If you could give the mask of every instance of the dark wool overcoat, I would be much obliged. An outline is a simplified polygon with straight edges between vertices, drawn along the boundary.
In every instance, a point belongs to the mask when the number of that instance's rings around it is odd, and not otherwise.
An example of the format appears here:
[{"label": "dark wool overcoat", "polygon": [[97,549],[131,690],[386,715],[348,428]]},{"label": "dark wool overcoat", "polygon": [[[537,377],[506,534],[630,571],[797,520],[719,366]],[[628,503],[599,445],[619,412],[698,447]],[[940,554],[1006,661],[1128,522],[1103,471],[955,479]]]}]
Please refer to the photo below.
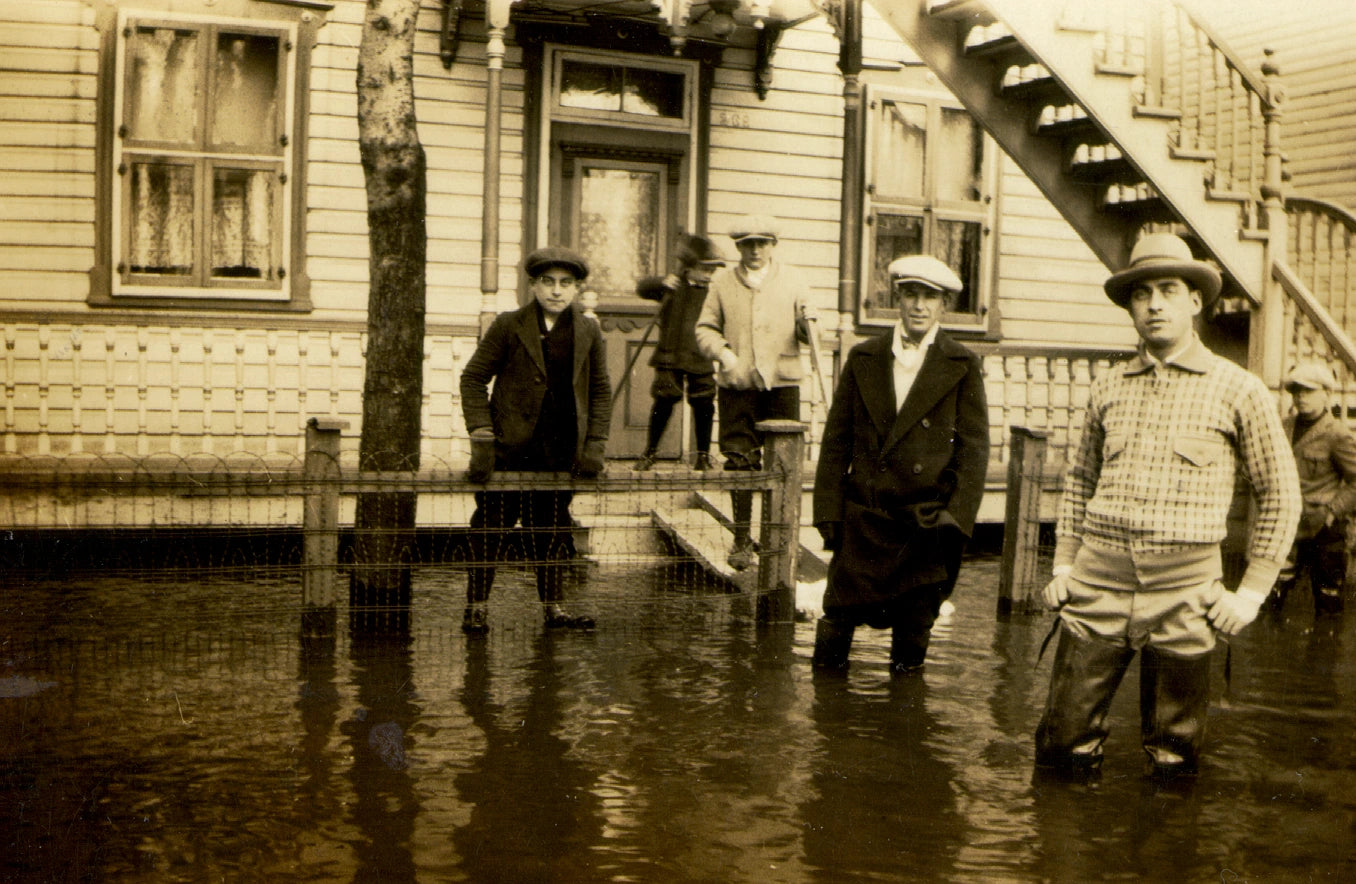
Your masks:
[{"label": "dark wool overcoat", "polygon": [[[1293,441],[1293,451],[1299,475],[1304,511],[1298,539],[1307,539],[1322,525],[1329,508],[1338,522],[1350,517],[1356,507],[1356,438],[1331,412],[1326,412],[1298,438]],[[1287,437],[1293,439],[1296,419],[1292,416],[1285,419],[1284,426]]]},{"label": "dark wool overcoat", "polygon": [[656,318],[659,334],[650,365],[657,368],[685,371],[694,374],[714,374],[713,361],[698,348],[695,333],[695,326],[708,291],[706,286],[693,286],[683,279],[675,290],[664,285],[664,277],[648,277],[637,284],[637,294],[642,298],[660,302]]},{"label": "dark wool overcoat", "polygon": [[854,347],[846,358],[824,431],[813,496],[814,523],[841,522],[841,542],[831,562],[824,604],[826,612],[832,608],[888,605],[915,586],[943,584],[948,593],[954,584],[965,539],[971,535],[984,490],[989,450],[988,416],[980,358],[939,331],[901,408],[895,409],[891,331]]},{"label": "dark wool overcoat", "polygon": [[[463,413],[468,431],[489,427],[495,431],[498,450],[507,456],[531,443],[548,385],[545,358],[542,348],[536,301],[500,316],[490,326],[459,378]],[[572,383],[577,424],[575,456],[580,454],[586,442],[607,440],[611,411],[611,391],[606,362],[605,344],[599,324],[572,304],[574,334]],[[493,379],[493,393],[488,387]]]}]

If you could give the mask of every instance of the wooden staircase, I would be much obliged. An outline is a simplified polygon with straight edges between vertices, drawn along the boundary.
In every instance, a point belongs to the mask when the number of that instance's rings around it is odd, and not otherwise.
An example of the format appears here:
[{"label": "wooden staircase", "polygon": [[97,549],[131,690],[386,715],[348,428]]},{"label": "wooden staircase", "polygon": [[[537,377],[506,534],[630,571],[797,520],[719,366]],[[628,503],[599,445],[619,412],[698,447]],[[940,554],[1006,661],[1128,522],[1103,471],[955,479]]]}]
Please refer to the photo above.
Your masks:
[{"label": "wooden staircase", "polygon": [[1038,187],[1110,269],[1124,267],[1136,238],[1148,230],[1169,230],[1185,236],[1198,257],[1216,262],[1226,282],[1212,318],[1248,313],[1248,365],[1277,389],[1284,369],[1298,356],[1320,355],[1335,363],[1348,405],[1356,405],[1356,347],[1349,338],[1356,323],[1356,274],[1337,264],[1346,246],[1356,241],[1356,217],[1313,200],[1295,201],[1288,216],[1283,195],[1280,120],[1283,94],[1275,64],[1254,73],[1199,19],[1170,0],[1051,0],[893,0],[878,6],[881,14]]}]

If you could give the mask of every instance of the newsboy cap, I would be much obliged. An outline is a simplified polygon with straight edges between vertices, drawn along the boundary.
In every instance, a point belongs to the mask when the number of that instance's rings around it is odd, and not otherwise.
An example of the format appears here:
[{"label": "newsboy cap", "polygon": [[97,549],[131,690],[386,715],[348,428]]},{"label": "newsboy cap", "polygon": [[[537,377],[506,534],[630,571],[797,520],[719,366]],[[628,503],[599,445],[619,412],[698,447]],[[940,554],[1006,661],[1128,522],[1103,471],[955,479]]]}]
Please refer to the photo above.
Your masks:
[{"label": "newsboy cap", "polygon": [[534,277],[552,267],[562,267],[572,272],[579,281],[586,279],[589,272],[588,264],[582,256],[570,249],[559,246],[549,246],[533,250],[524,260],[524,269],[529,277]]},{"label": "newsboy cap", "polygon": [[910,255],[894,259],[886,268],[892,286],[906,282],[917,282],[938,290],[959,293],[963,288],[963,283],[954,271],[942,261],[930,255]]},{"label": "newsboy cap", "polygon": [[1168,233],[1152,233],[1141,237],[1133,246],[1128,267],[1111,276],[1104,284],[1104,289],[1109,298],[1120,307],[1126,308],[1135,285],[1145,279],[1175,276],[1182,278],[1190,287],[1200,291],[1203,306],[1210,304],[1220,291],[1222,280],[1219,272],[1210,264],[1194,259],[1186,242],[1179,236]]},{"label": "newsboy cap", "polygon": [[1286,377],[1285,387],[1299,387],[1307,389],[1322,389],[1332,391],[1337,385],[1334,375],[1326,363],[1316,360],[1304,360],[1293,367]]},{"label": "newsboy cap", "polygon": [[765,214],[749,214],[738,218],[730,230],[729,235],[736,243],[746,239],[764,239],[776,242],[779,237],[780,228],[776,220]]}]

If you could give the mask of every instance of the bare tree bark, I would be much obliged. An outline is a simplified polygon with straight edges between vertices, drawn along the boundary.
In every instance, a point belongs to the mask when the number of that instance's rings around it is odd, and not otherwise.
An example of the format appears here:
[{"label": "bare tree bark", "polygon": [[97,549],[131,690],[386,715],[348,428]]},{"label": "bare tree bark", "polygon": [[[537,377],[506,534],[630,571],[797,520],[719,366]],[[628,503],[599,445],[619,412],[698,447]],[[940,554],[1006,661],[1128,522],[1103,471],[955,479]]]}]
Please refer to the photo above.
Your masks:
[{"label": "bare tree bark", "polygon": [[[419,466],[426,290],[426,159],[417,134],[413,84],[413,48],[420,0],[368,0],[357,67],[359,145],[366,187],[370,244],[368,330],[359,463],[363,470],[417,470]],[[358,499],[355,528],[357,540],[351,601],[361,606],[405,607],[409,602],[409,548],[413,538],[416,499],[412,493],[364,493]]]}]

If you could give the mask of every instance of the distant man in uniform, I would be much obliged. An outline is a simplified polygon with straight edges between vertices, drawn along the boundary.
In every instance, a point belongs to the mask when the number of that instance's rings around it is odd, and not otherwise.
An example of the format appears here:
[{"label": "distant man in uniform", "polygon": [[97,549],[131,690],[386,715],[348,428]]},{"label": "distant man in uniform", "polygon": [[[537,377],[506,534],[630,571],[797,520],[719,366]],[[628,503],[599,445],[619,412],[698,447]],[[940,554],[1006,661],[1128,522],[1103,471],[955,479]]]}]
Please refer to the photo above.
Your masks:
[{"label": "distant man in uniform", "polygon": [[[574,306],[579,287],[588,275],[588,264],[579,254],[558,246],[531,251],[523,263],[533,301],[495,319],[464,369],[460,381],[464,415],[473,446],[468,480],[485,483],[494,470],[568,472],[588,478],[602,472],[611,411],[611,395],[603,336],[598,324]],[[504,534],[519,521],[528,532],[528,554],[535,563],[537,589],[548,628],[593,628],[593,619],[563,609],[565,564],[574,554],[569,491],[476,491],[476,509],[470,520],[473,563],[469,571],[463,630],[474,635],[488,630],[487,604],[495,574],[494,566]]]},{"label": "distant man in uniform", "polygon": [[[1250,623],[1272,588],[1290,546],[1300,514],[1299,481],[1272,394],[1255,375],[1208,350],[1198,338],[1193,323],[1221,289],[1221,277],[1212,265],[1194,260],[1186,243],[1176,235],[1157,233],[1141,237],[1132,250],[1129,266],[1106,280],[1105,293],[1128,313],[1140,338],[1138,355],[1099,375],[1092,384],[1082,436],[1070,453],[1056,533],[1054,578],[1042,591],[1046,605],[1059,610],[1060,630],[1046,708],[1035,735],[1037,768],[1087,776],[1100,768],[1109,705],[1134,655],[1140,651],[1142,741],[1151,774],[1166,777],[1196,772],[1205,732],[1211,657],[1217,632],[1232,636]],[[1223,587],[1221,547],[1238,472],[1249,482],[1257,503],[1245,574],[1234,592]]]},{"label": "distant man in uniform", "polygon": [[[799,420],[802,371],[800,344],[808,342],[807,291],[799,273],[772,258],[778,242],[778,222],[765,215],[745,215],[729,231],[741,257],[738,265],[715,272],[695,332],[698,346],[707,358],[719,363],[718,390],[719,443],[727,471],[761,470],[762,433],[756,429],[757,422],[775,419]],[[741,571],[752,565],[755,549],[751,534],[753,491],[731,491],[735,538],[727,559],[731,567]]]},{"label": "distant man in uniform", "polygon": [[657,460],[660,441],[675,407],[686,397],[692,412],[696,449],[694,468],[699,471],[711,470],[710,446],[714,419],[716,386],[712,359],[701,352],[696,340],[695,326],[706,298],[711,276],[726,263],[713,242],[705,236],[686,234],[680,238],[677,251],[678,272],[664,277],[649,277],[638,282],[637,292],[641,298],[660,302],[656,320],[660,334],[650,364],[655,369],[651,392],[653,402],[648,428],[646,449],[634,468],[639,471],[650,470]]},{"label": "distant man in uniform", "polygon": [[962,289],[962,282],[948,266],[932,256],[914,255],[896,259],[887,267],[892,290],[899,307],[899,320],[888,332],[854,347],[847,356],[825,425],[814,487],[814,521],[828,550],[834,550],[812,661],[818,670],[846,669],[855,628],[860,625],[891,629],[891,670],[902,675],[921,670],[940,605],[953,591],[964,545],[971,533],[984,490],[989,448],[989,425],[980,358],[939,330],[940,319]]},{"label": "distant man in uniform", "polygon": [[1275,593],[1267,603],[1278,614],[1288,594],[1303,574],[1308,574],[1316,615],[1335,615],[1343,612],[1347,565],[1346,530],[1349,517],[1356,505],[1356,437],[1332,414],[1329,397],[1337,382],[1325,362],[1309,360],[1298,363],[1286,378],[1286,388],[1292,397],[1295,413],[1284,421],[1287,435],[1291,440],[1300,480],[1303,508],[1298,533]]}]

